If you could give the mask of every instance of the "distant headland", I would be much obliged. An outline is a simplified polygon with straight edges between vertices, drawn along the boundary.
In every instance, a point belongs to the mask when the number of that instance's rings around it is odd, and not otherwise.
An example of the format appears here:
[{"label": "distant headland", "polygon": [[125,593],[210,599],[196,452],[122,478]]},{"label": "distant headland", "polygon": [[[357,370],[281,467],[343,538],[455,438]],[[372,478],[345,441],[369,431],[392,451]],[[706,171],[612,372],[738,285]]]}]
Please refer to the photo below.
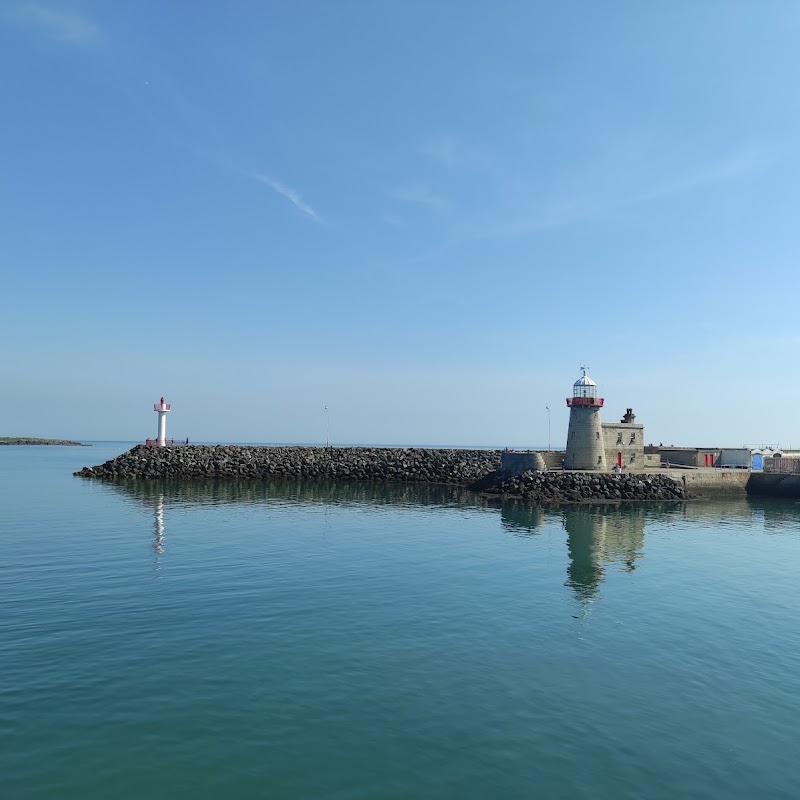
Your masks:
[{"label": "distant headland", "polygon": [[56,446],[91,446],[90,444],[69,440],[28,437],[0,437],[0,446],[4,445],[17,446],[39,446],[43,445]]}]

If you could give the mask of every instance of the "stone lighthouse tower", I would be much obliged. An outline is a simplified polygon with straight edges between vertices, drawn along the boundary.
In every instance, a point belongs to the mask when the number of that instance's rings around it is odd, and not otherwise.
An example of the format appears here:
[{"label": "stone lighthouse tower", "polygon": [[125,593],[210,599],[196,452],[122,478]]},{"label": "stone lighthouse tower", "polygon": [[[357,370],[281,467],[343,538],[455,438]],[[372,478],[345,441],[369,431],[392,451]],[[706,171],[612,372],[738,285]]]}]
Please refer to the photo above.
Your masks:
[{"label": "stone lighthouse tower", "polygon": [[597,385],[587,374],[587,367],[582,367],[583,375],[574,384],[572,397],[565,400],[570,410],[570,415],[564,465],[565,469],[576,470],[605,471],[606,467],[603,433],[601,425],[600,410],[604,403],[604,399],[597,396]]}]

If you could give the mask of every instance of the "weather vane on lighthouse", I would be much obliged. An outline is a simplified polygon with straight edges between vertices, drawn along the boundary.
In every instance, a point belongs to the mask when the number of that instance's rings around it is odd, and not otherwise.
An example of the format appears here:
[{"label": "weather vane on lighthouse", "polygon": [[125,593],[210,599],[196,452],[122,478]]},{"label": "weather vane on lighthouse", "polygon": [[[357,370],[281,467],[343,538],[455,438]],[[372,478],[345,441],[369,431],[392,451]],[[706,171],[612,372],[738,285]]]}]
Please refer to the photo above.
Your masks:
[{"label": "weather vane on lighthouse", "polygon": [[162,447],[166,446],[166,415],[171,409],[171,404],[165,402],[164,396],[162,396],[159,403],[154,404],[154,409],[158,414],[158,429],[157,442],[158,446]]}]

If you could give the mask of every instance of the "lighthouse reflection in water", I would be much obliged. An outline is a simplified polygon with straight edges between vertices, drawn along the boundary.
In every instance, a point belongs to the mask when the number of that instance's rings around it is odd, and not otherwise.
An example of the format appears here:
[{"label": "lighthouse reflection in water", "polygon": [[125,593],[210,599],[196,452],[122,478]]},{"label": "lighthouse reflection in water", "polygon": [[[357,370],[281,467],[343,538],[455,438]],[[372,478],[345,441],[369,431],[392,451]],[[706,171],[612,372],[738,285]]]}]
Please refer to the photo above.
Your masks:
[{"label": "lighthouse reflection in water", "polygon": [[[630,506],[623,510],[613,505],[582,505],[544,508],[511,502],[498,509],[486,508],[489,513],[499,513],[503,528],[515,534],[535,534],[553,530],[553,524],[557,519],[566,534],[567,561],[565,586],[572,590],[576,599],[586,608],[597,598],[608,567],[613,566],[624,572],[633,572],[643,555],[646,520],[659,512],[652,507]],[[145,507],[152,510],[152,532],[151,547],[154,554],[154,567],[159,570],[165,549],[166,507],[174,504],[184,509],[193,502],[208,503],[276,503],[286,498],[279,487],[257,487],[235,484],[228,486],[174,486],[157,488],[151,484],[135,482],[125,487],[139,497]],[[337,504],[336,486],[323,486],[313,490],[307,486],[301,494],[305,502]],[[401,491],[402,487],[384,487],[385,499],[393,502],[406,501],[408,489]],[[369,491],[355,493],[359,504],[368,502]],[[427,500],[451,503],[456,497],[432,497]],[[349,496],[350,501],[356,500],[356,496]]]},{"label": "lighthouse reflection in water", "polygon": [[644,514],[631,510],[624,516],[617,511],[610,515],[607,509],[577,507],[566,512],[564,518],[570,562],[567,571],[567,585],[571,587],[580,601],[584,603],[591,602],[597,594],[605,574],[605,563],[617,563],[623,570],[631,572],[636,568],[636,561],[643,553],[645,521]]},{"label": "lighthouse reflection in water", "polygon": [[627,508],[623,514],[616,506],[569,506],[557,511],[519,505],[505,505],[501,512],[504,527],[510,531],[534,533],[547,521],[552,521],[554,513],[560,513],[563,527],[567,534],[568,565],[565,585],[573,590],[576,598],[586,607],[597,597],[608,565],[613,564],[623,571],[634,572],[639,558],[643,557],[646,514],[642,507],[635,506]]},{"label": "lighthouse reflection in water", "polygon": [[159,491],[150,496],[143,497],[142,501],[145,507],[151,507],[153,511],[153,524],[152,528],[153,534],[151,545],[154,555],[154,566],[157,570],[160,566],[160,558],[164,552],[165,546],[165,495]]}]

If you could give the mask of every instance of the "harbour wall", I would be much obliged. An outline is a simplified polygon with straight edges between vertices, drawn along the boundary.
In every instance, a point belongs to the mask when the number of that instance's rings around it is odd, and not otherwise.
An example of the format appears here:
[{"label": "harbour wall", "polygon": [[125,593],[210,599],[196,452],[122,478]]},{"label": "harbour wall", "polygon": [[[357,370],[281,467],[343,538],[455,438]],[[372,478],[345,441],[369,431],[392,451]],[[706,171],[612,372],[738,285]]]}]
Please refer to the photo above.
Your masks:
[{"label": "harbour wall", "polygon": [[738,469],[712,468],[680,469],[660,469],[653,473],[667,476],[685,488],[691,497],[705,497],[744,496],[748,490],[748,483],[751,473],[747,470]]},{"label": "harbour wall", "polygon": [[[634,475],[640,478],[656,475],[662,475],[684,488],[690,497],[705,497],[744,496],[750,474],[747,470],[716,468],[677,469],[662,469],[656,461],[655,465],[647,464],[643,470],[625,470],[622,475]],[[504,474],[501,480],[545,469],[562,472],[563,451],[504,451],[501,455],[501,469]],[[609,474],[597,472],[592,474]]]},{"label": "harbour wall", "polygon": [[707,468],[680,470],[655,469],[617,473],[588,471],[568,471],[538,472],[530,470],[519,473],[505,471],[491,474],[477,482],[473,487],[489,495],[499,495],[505,498],[519,498],[535,503],[609,501],[647,501],[697,499],[743,500],[748,490],[749,470]]},{"label": "harbour wall", "polygon": [[800,498],[800,474],[765,473],[761,472],[751,472],[747,484],[747,494],[773,497],[788,498]]},{"label": "harbour wall", "polygon": [[534,503],[558,503],[627,500],[663,500],[684,499],[689,495],[680,482],[664,476],[645,476],[627,473],[621,475],[567,472],[527,472],[520,476],[511,476],[500,470],[501,451],[421,448],[219,446],[148,447],[140,445],[98,466],[86,467],[75,474],[84,477],[121,482],[133,479],[185,480],[264,481],[370,481],[374,482],[446,484],[466,487],[485,496],[519,497]]},{"label": "harbour wall", "polygon": [[536,451],[504,451],[501,455],[501,471],[505,473],[514,474],[520,474],[527,471],[545,471],[547,466],[540,452]]},{"label": "harbour wall", "polygon": [[528,471],[521,474],[493,473],[476,482],[472,488],[488,496],[497,496],[504,499],[519,498],[529,503],[541,505],[567,503],[616,502],[629,501],[669,501],[689,499],[690,495],[684,486],[670,477],[662,474],[616,473],[585,471],[538,472]]},{"label": "harbour wall", "polygon": [[[284,447],[217,445],[207,446],[150,447],[140,445],[101,465],[83,468],[75,475],[106,480],[140,479],[211,480],[319,480],[446,484],[465,487],[487,494],[555,502],[626,499],[642,500],[727,497],[742,497],[746,494],[800,498],[800,475],[753,473],[746,470],[710,468],[657,470],[636,473],[626,471],[620,474],[567,472],[552,468],[564,455],[558,452],[519,453],[520,462],[537,461],[542,457],[552,471],[538,472],[527,470],[514,474],[501,470],[501,458],[507,463],[510,454],[494,450],[350,447]],[[676,495],[670,487],[680,489]]]},{"label": "harbour wall", "polygon": [[140,445],[101,465],[83,468],[75,475],[110,480],[133,478],[182,479],[212,478],[245,480],[319,479],[452,484],[466,486],[500,467],[500,452],[495,450],[350,447],[285,447],[222,445],[202,446],[154,447]]}]

